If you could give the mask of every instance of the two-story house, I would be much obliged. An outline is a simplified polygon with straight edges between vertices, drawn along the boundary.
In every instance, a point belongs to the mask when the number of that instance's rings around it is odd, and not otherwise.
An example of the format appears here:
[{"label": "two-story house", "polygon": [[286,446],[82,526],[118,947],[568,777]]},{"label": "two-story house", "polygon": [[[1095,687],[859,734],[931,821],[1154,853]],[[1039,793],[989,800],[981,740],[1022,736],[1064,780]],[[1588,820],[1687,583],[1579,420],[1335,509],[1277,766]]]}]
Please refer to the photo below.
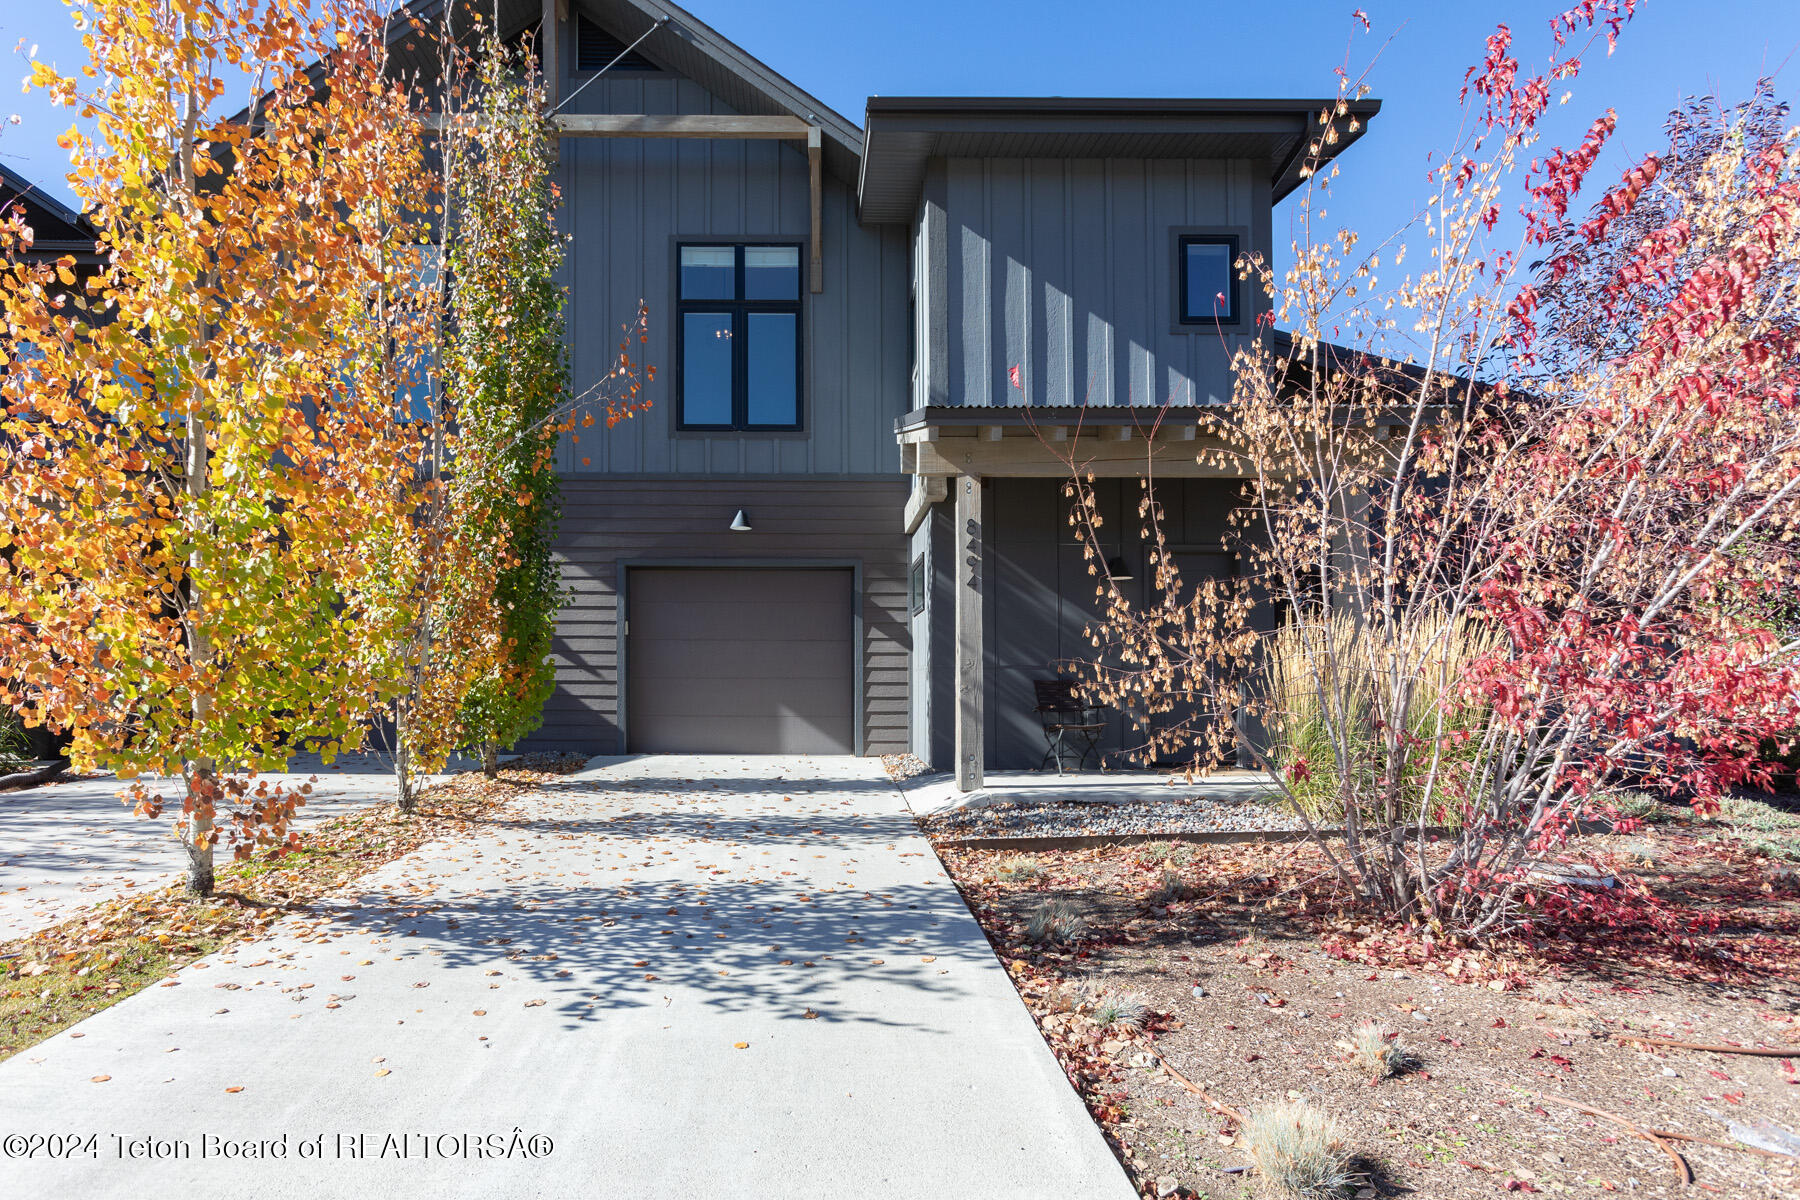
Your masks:
[{"label": "two-story house", "polygon": [[[564,512],[559,545],[571,598],[558,624],[558,687],[529,746],[598,752],[915,753],[978,787],[984,767],[1037,766],[1045,754],[1031,684],[1092,650],[1084,634],[1095,591],[1062,494],[1071,458],[1099,478],[1109,572],[1126,588],[1149,587],[1136,511],[1141,475],[1152,460],[1173,550],[1187,575],[1233,570],[1222,531],[1242,485],[1197,462],[1196,415],[1229,395],[1229,358],[1265,314],[1263,296],[1231,269],[1239,254],[1271,251],[1271,207],[1300,184],[1324,101],[871,97],[860,129],[681,9],[658,0],[516,0],[500,13],[503,33],[538,27],[560,107],[574,386],[580,392],[607,370],[620,323],[648,302],[653,408],[613,428],[568,436],[560,451]],[[1349,133],[1317,153],[1330,158],[1356,139]],[[1378,102],[1355,106],[1364,126]]]}]

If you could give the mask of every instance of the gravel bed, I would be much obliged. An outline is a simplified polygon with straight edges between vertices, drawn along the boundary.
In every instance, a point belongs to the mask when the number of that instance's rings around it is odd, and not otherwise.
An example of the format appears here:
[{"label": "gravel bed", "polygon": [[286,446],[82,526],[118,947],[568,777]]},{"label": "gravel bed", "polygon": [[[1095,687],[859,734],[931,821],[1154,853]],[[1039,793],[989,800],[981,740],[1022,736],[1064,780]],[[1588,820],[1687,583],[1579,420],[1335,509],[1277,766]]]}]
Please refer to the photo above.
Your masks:
[{"label": "gravel bed", "polygon": [[932,766],[911,753],[883,755],[881,760],[887,775],[897,783],[932,771]]},{"label": "gravel bed", "polygon": [[1289,831],[1302,827],[1292,813],[1279,806],[1243,800],[1223,800],[1200,797],[1130,802],[1001,802],[943,811],[921,819],[920,823],[929,836],[944,838],[1170,834],[1216,832]]}]

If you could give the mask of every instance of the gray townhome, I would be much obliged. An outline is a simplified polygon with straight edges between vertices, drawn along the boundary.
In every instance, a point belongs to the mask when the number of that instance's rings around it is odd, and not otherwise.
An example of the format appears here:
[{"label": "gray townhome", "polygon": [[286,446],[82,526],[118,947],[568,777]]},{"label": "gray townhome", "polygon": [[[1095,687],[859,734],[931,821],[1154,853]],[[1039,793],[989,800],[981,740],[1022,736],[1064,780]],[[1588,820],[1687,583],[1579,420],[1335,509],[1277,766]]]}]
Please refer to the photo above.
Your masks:
[{"label": "gray townhome", "polygon": [[[1045,755],[1032,684],[1093,651],[1083,634],[1095,593],[1062,493],[1070,454],[1099,478],[1110,570],[1127,589],[1148,587],[1136,511],[1145,463],[1153,457],[1173,551],[1188,577],[1234,570],[1222,533],[1241,484],[1197,463],[1196,413],[1228,396],[1230,355],[1267,317],[1259,291],[1230,270],[1237,254],[1271,250],[1271,206],[1299,185],[1324,102],[1289,100],[870,97],[860,129],[675,5],[654,0],[511,0],[499,10],[503,34],[537,28],[559,101],[574,386],[597,384],[640,297],[650,308],[651,409],[611,429],[567,438],[559,455],[565,511],[559,545],[571,598],[558,623],[558,687],[529,746],[606,753],[685,751],[888,754],[910,750],[977,787],[984,768],[1037,766]],[[1103,745],[1117,749],[1130,735],[1113,715]],[[1354,106],[1364,125],[1379,105]]]}]

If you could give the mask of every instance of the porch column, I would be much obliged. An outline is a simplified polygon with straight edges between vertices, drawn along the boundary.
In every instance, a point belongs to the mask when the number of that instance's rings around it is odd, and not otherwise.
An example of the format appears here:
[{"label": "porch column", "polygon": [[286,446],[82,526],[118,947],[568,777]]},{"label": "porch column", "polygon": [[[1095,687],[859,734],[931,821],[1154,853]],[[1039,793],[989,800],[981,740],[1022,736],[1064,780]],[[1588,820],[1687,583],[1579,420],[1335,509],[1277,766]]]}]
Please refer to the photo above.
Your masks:
[{"label": "porch column", "polygon": [[955,539],[953,543],[955,578],[955,658],[956,680],[955,775],[957,790],[971,793],[984,785],[984,681],[981,478],[964,474],[955,479]]}]

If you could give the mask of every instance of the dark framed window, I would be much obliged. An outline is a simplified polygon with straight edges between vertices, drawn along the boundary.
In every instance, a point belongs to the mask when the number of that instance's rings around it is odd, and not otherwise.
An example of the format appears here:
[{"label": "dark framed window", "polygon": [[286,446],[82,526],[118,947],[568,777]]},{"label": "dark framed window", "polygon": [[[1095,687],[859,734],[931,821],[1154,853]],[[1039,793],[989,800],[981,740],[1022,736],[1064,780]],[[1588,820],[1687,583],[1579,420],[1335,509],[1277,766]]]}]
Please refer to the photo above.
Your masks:
[{"label": "dark framed window", "polygon": [[799,430],[802,426],[802,322],[800,276],[801,247],[795,243],[755,244],[682,243],[677,249],[678,428],[685,430]]},{"label": "dark framed window", "polygon": [[922,555],[912,561],[909,576],[909,611],[911,615],[917,615],[923,611],[926,605],[925,560]]},{"label": "dark framed window", "polygon": [[1178,238],[1178,273],[1179,320],[1183,324],[1229,324],[1238,322],[1238,283],[1235,266],[1239,251],[1238,238],[1230,234],[1193,234]]}]

